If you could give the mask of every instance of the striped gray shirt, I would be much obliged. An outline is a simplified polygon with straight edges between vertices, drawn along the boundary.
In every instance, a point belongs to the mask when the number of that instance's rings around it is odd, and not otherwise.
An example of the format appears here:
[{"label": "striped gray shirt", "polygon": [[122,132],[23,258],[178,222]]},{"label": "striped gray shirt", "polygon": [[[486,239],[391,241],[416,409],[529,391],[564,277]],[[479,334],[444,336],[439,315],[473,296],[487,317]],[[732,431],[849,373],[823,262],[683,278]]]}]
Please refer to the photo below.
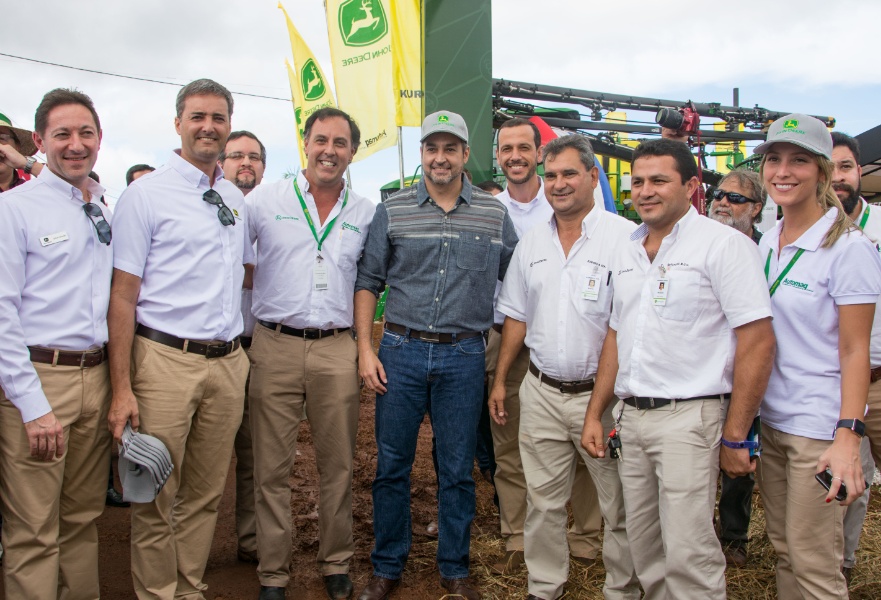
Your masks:
[{"label": "striped gray shirt", "polygon": [[395,194],[377,207],[358,268],[355,291],[368,290],[379,297],[387,283],[389,290],[385,311],[387,321],[421,331],[443,333],[460,333],[489,330],[493,323],[493,297],[497,280],[503,279],[517,241],[515,229],[504,205],[489,194],[473,187],[463,176],[463,188],[454,208],[447,214],[430,198],[424,180]]}]

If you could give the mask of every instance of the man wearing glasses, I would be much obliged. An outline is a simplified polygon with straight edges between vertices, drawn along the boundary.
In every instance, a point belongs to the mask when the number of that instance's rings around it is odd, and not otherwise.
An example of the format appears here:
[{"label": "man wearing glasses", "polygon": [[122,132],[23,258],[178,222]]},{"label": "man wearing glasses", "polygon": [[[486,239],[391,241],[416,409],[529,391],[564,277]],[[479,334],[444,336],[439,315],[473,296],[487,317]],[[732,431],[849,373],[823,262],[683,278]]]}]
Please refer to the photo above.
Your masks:
[{"label": "man wearing glasses", "polygon": [[724,176],[710,196],[712,203],[707,215],[712,219],[734,228],[751,237],[757,245],[763,235],[754,225],[761,222],[763,209],[767,200],[767,194],[764,190],[758,173],[746,170],[739,169],[730,172]]},{"label": "man wearing glasses", "polygon": [[132,573],[137,597],[170,600],[174,597],[201,597],[206,587],[202,582],[237,429],[241,421],[248,362],[239,338],[244,328],[240,305],[246,263],[253,263],[253,251],[247,239],[248,224],[242,192],[224,177],[217,161],[230,133],[233,101],[228,90],[212,80],[201,79],[184,86],[177,96],[175,127],[181,139],[181,149],[174,151],[165,165],[128,186],[119,201],[115,221],[117,237],[109,321],[113,394],[109,424],[117,443],[128,420],[136,431],[156,437],[166,445],[175,466],[163,489],[152,502],[132,505]]},{"label": "man wearing glasses", "polygon": [[250,419],[253,444],[260,600],[283,600],[290,575],[292,536],[290,472],[294,464],[298,431],[306,403],[320,477],[318,514],[319,544],[317,560],[330,598],[350,598],[354,587],[347,573],[354,548],[352,525],[352,487],[353,461],[359,413],[358,351],[352,329],[357,261],[362,252],[375,209],[374,203],[352,191],[343,177],[361,142],[358,126],[344,111],[325,107],[309,115],[304,126],[306,167],[297,177],[258,187],[247,199],[251,242],[256,242],[258,257],[254,275],[253,313],[257,320],[250,356],[252,367],[249,389]]},{"label": "man wearing glasses", "polygon": [[104,508],[111,438],[105,424],[112,396],[105,351],[108,335],[106,320],[113,260],[109,211],[97,202],[105,190],[89,177],[101,143],[100,123],[91,99],[78,91],[56,89],[45,95],[36,112],[34,141],[48,161],[40,176],[0,195],[3,217],[0,221],[0,494],[2,498],[5,590],[8,598],[47,598],[94,599],[99,597],[97,529],[94,522]]}]

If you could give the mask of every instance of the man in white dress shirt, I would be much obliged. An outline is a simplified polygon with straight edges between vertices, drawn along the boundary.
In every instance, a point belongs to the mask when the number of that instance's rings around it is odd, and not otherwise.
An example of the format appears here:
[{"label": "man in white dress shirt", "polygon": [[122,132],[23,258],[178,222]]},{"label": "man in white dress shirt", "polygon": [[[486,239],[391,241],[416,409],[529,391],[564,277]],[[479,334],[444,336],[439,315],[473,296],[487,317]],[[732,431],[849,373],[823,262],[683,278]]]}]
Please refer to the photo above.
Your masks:
[{"label": "man in white dress shirt", "polygon": [[[248,397],[246,393],[242,421],[235,437],[234,448],[236,459],[236,501],[235,516],[238,558],[244,562],[257,563],[256,528],[253,469],[253,451],[251,438]],[[266,148],[253,133],[245,130],[232,132],[218,161],[227,180],[235,184],[245,197],[262,182],[266,161]],[[244,288],[242,292],[241,308],[244,328],[241,337],[242,347],[249,351],[256,322],[251,311],[252,303],[252,272],[246,268]]]},{"label": "man in white dress shirt", "polygon": [[[576,462],[582,454],[599,493],[599,502],[606,525],[603,543],[603,560],[606,571],[605,599],[639,599],[640,593],[628,546],[623,500],[617,460],[589,458],[580,445],[584,415],[590,401],[601,350],[608,327],[613,291],[610,284],[618,246],[636,227],[593,201],[599,175],[590,143],[583,136],[573,135],[552,140],[545,148],[545,193],[554,213],[550,219],[527,232],[517,247],[495,307],[506,315],[496,373],[498,377],[489,398],[490,413],[497,425],[505,425],[508,410],[505,377],[518,354],[527,347],[530,375],[526,375],[519,392],[519,426],[520,454],[528,490],[524,540],[530,600],[555,600],[562,595],[568,576],[568,554],[566,550],[567,499],[578,496],[573,489]],[[603,415],[607,427],[612,423],[610,408]]]},{"label": "man in white dress shirt", "polygon": [[255,474],[257,541],[259,556],[260,600],[282,599],[291,574],[292,534],[290,473],[295,460],[298,429],[306,403],[319,473],[319,539],[318,562],[330,598],[350,598],[354,588],[347,572],[354,549],[352,529],[352,487],[353,461],[359,412],[358,352],[352,329],[354,293],[357,265],[375,210],[374,204],[350,189],[344,175],[360,144],[360,130],[347,114],[334,108],[323,108],[309,116],[304,126],[307,166],[297,177],[258,187],[247,199],[251,241],[257,243],[258,260],[255,268],[252,311],[257,320],[250,356],[252,366],[249,393]]},{"label": "man in white dress shirt", "polygon": [[615,410],[623,453],[620,469],[633,562],[647,600],[670,598],[720,599],[725,597],[725,559],[712,524],[720,465],[731,478],[756,470],[748,449],[722,445],[722,438],[734,446],[745,440],[767,385],[775,350],[769,292],[755,244],[740,232],[697,214],[689,200],[699,184],[696,163],[686,144],[663,138],[642,143],[634,152],[632,163],[632,201],[644,223],[618,248],[610,328],[603,345],[595,389],[586,414],[582,443],[592,456],[605,456],[603,414],[616,395],[624,404]]},{"label": "man in white dress shirt", "polygon": [[100,122],[89,97],[74,90],[57,89],[46,94],[36,112],[34,141],[47,158],[47,165],[37,177],[0,195],[3,217],[0,221],[0,496],[2,500],[5,591],[7,598],[50,598],[96,600],[100,594],[98,582],[98,539],[95,521],[104,508],[111,439],[105,423],[110,404],[110,382],[105,350],[108,336],[106,319],[113,259],[109,210],[98,202],[105,190],[88,176],[97,159],[101,136]]},{"label": "man in white dress shirt", "polygon": [[[520,454],[519,438],[520,408],[519,389],[526,375],[529,361],[529,347],[523,346],[507,373],[505,406],[508,417],[504,425],[491,421],[496,467],[494,481],[499,499],[500,527],[505,543],[506,555],[492,568],[496,574],[512,574],[524,563],[524,525],[527,508],[527,487]],[[537,224],[546,224],[554,211],[546,198],[543,180],[537,175],[537,167],[542,159],[541,135],[536,125],[526,119],[516,118],[505,122],[498,131],[497,159],[507,180],[507,188],[496,196],[506,207],[520,239]],[[599,550],[602,520],[594,484],[580,456],[577,463],[572,499],[573,525],[567,536],[572,558],[586,566],[594,563]],[[486,351],[487,388],[491,389],[495,379],[504,315],[496,306],[493,326],[489,333]],[[498,282],[496,290],[496,300],[502,284]]]},{"label": "man in white dress shirt", "polygon": [[237,429],[241,421],[248,363],[239,338],[244,326],[240,307],[245,265],[253,262],[243,192],[224,178],[217,161],[229,135],[233,101],[226,87],[204,78],[188,84],[178,93],[175,126],[181,138],[181,149],[173,152],[165,165],[133,182],[120,197],[114,224],[118,229],[109,317],[111,378],[114,394],[108,422],[117,441],[129,419],[134,429],[163,441],[175,467],[160,494],[150,503],[132,504],[132,574],[136,593],[141,600],[201,599],[206,587],[202,582]]}]

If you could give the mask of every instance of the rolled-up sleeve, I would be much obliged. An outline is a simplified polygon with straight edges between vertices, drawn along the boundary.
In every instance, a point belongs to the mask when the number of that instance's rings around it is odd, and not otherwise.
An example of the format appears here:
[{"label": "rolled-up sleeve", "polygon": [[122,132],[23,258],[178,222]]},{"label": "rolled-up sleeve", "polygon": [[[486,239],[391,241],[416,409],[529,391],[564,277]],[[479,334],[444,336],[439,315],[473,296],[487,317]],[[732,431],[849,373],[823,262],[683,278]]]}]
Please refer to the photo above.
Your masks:
[{"label": "rolled-up sleeve", "polygon": [[499,270],[498,279],[503,282],[510,262],[518,242],[518,237],[510,216],[506,210],[503,227],[502,236],[502,247],[500,257]]},{"label": "rolled-up sleeve", "polygon": [[51,407],[42,389],[40,381],[31,361],[19,315],[22,294],[26,279],[27,240],[24,225],[17,217],[14,211],[6,210],[6,216],[0,220],[0,384],[6,397],[21,413],[23,422],[29,422],[52,411]]},{"label": "rolled-up sleeve", "polygon": [[355,292],[362,290],[368,290],[378,297],[384,292],[391,252],[391,247],[388,232],[388,217],[386,206],[380,203],[376,208],[368,233],[362,255],[358,263],[358,272],[355,284]]},{"label": "rolled-up sleeve", "polygon": [[115,210],[113,221],[114,268],[118,269],[142,278],[152,241],[152,217],[150,205],[148,200],[138,186],[130,186],[122,194]]}]

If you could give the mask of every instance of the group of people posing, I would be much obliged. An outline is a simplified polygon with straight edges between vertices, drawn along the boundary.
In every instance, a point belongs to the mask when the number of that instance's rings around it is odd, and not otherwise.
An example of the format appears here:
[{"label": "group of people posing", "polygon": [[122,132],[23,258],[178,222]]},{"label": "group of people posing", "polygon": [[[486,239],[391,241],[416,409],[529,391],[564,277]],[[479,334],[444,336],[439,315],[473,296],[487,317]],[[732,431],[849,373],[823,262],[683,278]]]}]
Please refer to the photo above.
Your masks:
[{"label": "group of people posing", "polygon": [[[376,475],[373,484],[373,574],[358,600],[397,599],[411,543],[410,478],[420,427],[427,413],[435,436],[438,483],[437,560],[442,585],[452,597],[481,598],[469,575],[470,528],[475,514],[474,456],[479,436],[493,450],[504,553],[492,570],[509,575],[526,564],[530,599],[555,600],[565,592],[570,559],[591,565],[602,546],[606,599],[685,599],[725,598],[725,561],[744,562],[754,477],[758,480],[770,539],[777,551],[777,593],[781,600],[847,598],[849,527],[859,539],[869,474],[881,457],[881,354],[881,330],[872,321],[881,289],[881,214],[859,197],[859,148],[807,115],[793,114],[770,125],[759,173],[733,171],[718,185],[709,218],[699,215],[690,200],[701,183],[688,145],[674,139],[647,140],[635,148],[631,164],[633,205],[642,222],[638,227],[594,201],[600,174],[589,140],[577,134],[543,142],[535,124],[515,117],[499,129],[497,156],[508,186],[472,185],[463,173],[469,154],[467,124],[447,110],[426,116],[421,135],[422,179],[377,206],[351,189],[344,175],[361,142],[357,124],[343,111],[326,107],[310,114],[304,124],[306,166],[296,177],[262,185],[267,151],[254,133],[232,130],[233,97],[222,85],[204,78],[185,85],[177,96],[174,124],[181,142],[163,167],[134,166],[113,214],[99,201],[105,190],[88,176],[98,157],[102,132],[94,103],[80,91],[56,89],[42,98],[33,133],[0,124],[0,328],[0,501],[6,594],[9,598],[91,600],[99,598],[97,518],[104,506],[111,442],[120,443],[126,426],[163,442],[175,467],[154,500],[131,505],[131,575],[139,600],[203,599],[204,573],[232,452],[236,451],[238,557],[258,563],[259,600],[281,600],[291,579],[292,529],[290,478],[300,423],[307,409],[320,481],[318,564],[330,598],[352,598],[352,477],[361,385],[375,392]],[[755,228],[767,193],[782,209],[784,218],[762,237]],[[378,356],[371,339],[377,300],[388,289]],[[721,544],[713,527],[719,469],[723,472]],[[28,158],[37,148],[47,156],[45,166]],[[570,498],[576,523],[566,531]]]}]

